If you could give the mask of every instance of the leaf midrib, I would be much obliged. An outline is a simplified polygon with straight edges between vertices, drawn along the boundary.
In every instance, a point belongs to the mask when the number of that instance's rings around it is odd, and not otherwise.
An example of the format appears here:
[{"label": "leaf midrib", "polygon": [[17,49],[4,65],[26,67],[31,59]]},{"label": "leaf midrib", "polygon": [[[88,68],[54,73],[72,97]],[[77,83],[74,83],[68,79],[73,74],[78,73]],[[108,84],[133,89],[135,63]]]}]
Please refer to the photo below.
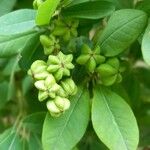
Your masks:
[{"label": "leaf midrib", "polygon": [[129,150],[123,136],[121,133],[120,129],[114,116],[112,111],[111,110],[111,109],[108,104],[108,99],[107,101],[108,96],[107,98],[102,90],[101,89],[101,94],[103,98],[103,100],[106,106],[113,121],[113,122],[117,129],[118,133],[119,133],[122,140],[126,148],[126,150]]},{"label": "leaf midrib", "polygon": [[60,138],[62,135],[69,121],[71,116],[75,109],[75,107],[76,107],[78,102],[82,95],[84,91],[82,88],[82,91],[78,97],[77,99],[78,99],[75,104],[71,112],[70,111],[70,115],[66,118],[66,122],[63,128],[58,137],[57,139],[56,137],[56,141],[57,141],[55,145],[54,146],[53,150],[56,150],[57,147],[55,147],[58,143]]}]

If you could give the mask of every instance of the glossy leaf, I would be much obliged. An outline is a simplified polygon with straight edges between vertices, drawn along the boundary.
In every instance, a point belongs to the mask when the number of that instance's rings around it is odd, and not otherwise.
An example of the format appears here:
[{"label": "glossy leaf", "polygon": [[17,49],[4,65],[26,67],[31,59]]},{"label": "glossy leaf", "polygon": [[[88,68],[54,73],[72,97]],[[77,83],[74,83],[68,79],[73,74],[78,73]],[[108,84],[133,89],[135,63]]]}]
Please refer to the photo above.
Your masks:
[{"label": "glossy leaf", "polygon": [[122,150],[136,150],[138,143],[139,138],[139,134],[137,125],[136,120],[133,113],[131,109],[125,101],[119,96],[113,92],[109,90],[104,87],[97,87],[94,92],[94,95],[92,107],[92,120],[94,129],[98,136],[105,145],[111,150],[121,149]]},{"label": "glossy leaf", "polygon": [[147,16],[143,11],[137,10],[127,9],[123,9],[125,10],[120,10],[115,12],[111,17],[109,20],[107,25],[102,34],[99,38],[97,44],[99,44],[103,53],[107,56],[115,56],[119,54],[128,48],[138,37],[142,32],[147,22]]},{"label": "glossy leaf", "polygon": [[23,10],[19,10],[12,12],[0,17],[0,35],[5,35],[16,34],[20,33],[25,32],[32,29],[32,28],[36,26],[34,21],[35,19],[36,11],[29,9],[21,9]]},{"label": "glossy leaf", "polygon": [[35,31],[30,31],[30,32],[19,34],[8,36],[0,36],[0,57],[8,57],[14,55],[15,55],[21,52],[27,48],[28,48],[28,44],[29,46],[32,42],[36,42],[39,36],[39,33]]},{"label": "glossy leaf", "polygon": [[71,108],[64,114],[58,118],[55,118],[51,117],[49,113],[47,115],[44,123],[43,130],[42,141],[44,150],[50,150],[48,149],[59,150],[69,150],[71,149],[77,144],[84,134],[88,124],[89,118],[89,111],[90,113],[89,106],[89,97],[88,92],[84,89],[79,87],[78,92],[75,96],[70,99],[71,103]]},{"label": "glossy leaf", "polygon": [[97,19],[102,18],[111,14],[115,9],[115,7],[113,3],[105,1],[91,1],[87,2],[81,3],[68,7],[61,12],[65,15],[63,16],[70,17],[80,18],[93,19]]},{"label": "glossy leaf", "polygon": [[144,61],[149,65],[150,65],[150,22],[144,34],[142,41],[142,52]]},{"label": "glossy leaf", "polygon": [[50,20],[58,5],[60,1],[61,0],[46,0],[46,1],[42,3],[40,7],[38,9],[36,20],[36,24],[39,25],[48,25]]}]

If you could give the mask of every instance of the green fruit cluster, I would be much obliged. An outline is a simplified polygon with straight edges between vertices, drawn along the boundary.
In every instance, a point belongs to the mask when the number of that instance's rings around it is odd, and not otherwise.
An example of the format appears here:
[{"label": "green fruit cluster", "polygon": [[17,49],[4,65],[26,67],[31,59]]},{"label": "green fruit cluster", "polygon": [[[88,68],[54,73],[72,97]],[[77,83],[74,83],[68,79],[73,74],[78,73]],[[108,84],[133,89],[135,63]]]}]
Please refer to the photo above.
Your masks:
[{"label": "green fruit cluster", "polygon": [[101,55],[100,54],[100,48],[101,47],[97,46],[92,50],[87,44],[84,44],[82,47],[81,51],[81,55],[76,59],[78,60],[76,60],[78,64],[82,65],[86,65],[87,70],[92,73],[95,71],[97,65],[98,65],[105,62],[105,57]]},{"label": "green fruit cluster", "polygon": [[59,18],[55,20],[54,21],[54,28],[52,32],[52,33],[54,36],[58,36],[62,38],[65,42],[67,42],[72,38],[77,37],[78,33],[77,30],[78,24],[79,26],[79,22],[78,20],[70,19],[64,19],[60,17],[61,18]]},{"label": "green fruit cluster", "polygon": [[41,35],[40,37],[40,41],[44,49],[44,53],[45,55],[49,55],[54,52],[56,51],[56,52],[60,50],[59,39],[55,39],[57,38],[51,34],[50,36],[45,35]]},{"label": "green fruit cluster", "polygon": [[115,57],[111,58],[107,58],[109,59],[103,64],[100,64],[96,69],[96,70],[99,74],[100,80],[102,84],[106,86],[110,86],[114,84],[115,83],[120,83],[122,81],[122,77],[121,72],[123,71],[121,66],[120,65],[119,59]]},{"label": "green fruit cluster", "polygon": [[[73,56],[71,54],[67,55],[64,54],[60,51],[56,56],[53,55],[49,55],[48,60],[47,62],[46,62],[42,60],[37,60],[32,64],[30,69],[27,73],[32,76],[35,82],[34,83],[35,87],[39,90],[38,97],[39,101],[49,100],[47,102],[47,107],[51,115],[57,117],[59,116],[70,107],[70,102],[69,97],[76,94],[77,90],[77,87],[73,80],[71,79],[70,74],[70,69],[72,69],[75,67],[72,63]],[[65,75],[68,78],[64,78]]]}]

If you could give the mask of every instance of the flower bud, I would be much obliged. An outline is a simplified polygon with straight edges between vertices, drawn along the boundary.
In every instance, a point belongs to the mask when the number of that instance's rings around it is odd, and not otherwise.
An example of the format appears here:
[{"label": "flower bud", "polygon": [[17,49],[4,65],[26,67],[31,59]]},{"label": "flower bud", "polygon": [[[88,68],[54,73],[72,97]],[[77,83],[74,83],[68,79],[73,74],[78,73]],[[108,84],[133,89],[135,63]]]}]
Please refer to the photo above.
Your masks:
[{"label": "flower bud", "polygon": [[47,71],[49,71],[49,72],[54,74],[55,78],[57,81],[61,80],[63,76],[70,76],[70,69],[73,69],[74,67],[74,65],[72,63],[73,55],[69,54],[70,55],[66,55],[61,52],[59,52],[57,56],[54,56],[50,55],[48,59],[48,63],[47,61],[48,66]]},{"label": "flower bud", "polygon": [[118,75],[114,75],[114,76],[105,77],[101,78],[102,84],[106,86],[110,86],[114,84],[116,82],[117,76]]},{"label": "flower bud", "polygon": [[44,61],[40,60],[37,60],[34,62],[33,63],[31,66],[30,70],[28,72],[29,76],[30,75],[37,80],[41,80],[45,79],[48,75],[49,73],[47,71],[47,65]]},{"label": "flower bud", "polygon": [[44,91],[48,90],[47,89],[45,85],[45,81],[43,80],[38,80],[40,81],[36,81],[34,84],[37,89]]},{"label": "flower bud", "polygon": [[54,100],[54,101],[56,105],[61,111],[65,111],[65,110],[69,109],[70,105],[70,101],[68,99],[57,96]]},{"label": "flower bud", "polygon": [[72,79],[67,79],[63,81],[61,81],[61,86],[66,93],[67,96],[75,95],[77,91],[77,87]]},{"label": "flower bud", "polygon": [[52,43],[48,36],[44,35],[41,35],[40,37],[40,41],[43,46],[45,47],[49,47]]},{"label": "flower bud", "polygon": [[49,97],[47,96],[49,96],[47,91],[39,91],[38,95],[38,99],[39,101],[43,101]]},{"label": "flower bud", "polygon": [[92,57],[91,57],[87,64],[87,67],[88,71],[92,73],[92,71],[93,73],[96,67],[96,62],[94,58]]},{"label": "flower bud", "polygon": [[120,66],[120,63],[117,57],[112,57],[114,58],[110,58],[107,60],[107,64],[108,64],[117,69],[118,70]]},{"label": "flower bud", "polygon": [[47,109],[48,109],[50,113],[57,113],[55,114],[61,113],[61,111],[56,105],[54,101],[48,101],[46,105],[47,105]]},{"label": "flower bud", "polygon": [[114,75],[118,73],[118,72],[115,68],[108,64],[103,64],[101,65],[96,69],[98,73],[99,73],[101,77],[105,77]]}]

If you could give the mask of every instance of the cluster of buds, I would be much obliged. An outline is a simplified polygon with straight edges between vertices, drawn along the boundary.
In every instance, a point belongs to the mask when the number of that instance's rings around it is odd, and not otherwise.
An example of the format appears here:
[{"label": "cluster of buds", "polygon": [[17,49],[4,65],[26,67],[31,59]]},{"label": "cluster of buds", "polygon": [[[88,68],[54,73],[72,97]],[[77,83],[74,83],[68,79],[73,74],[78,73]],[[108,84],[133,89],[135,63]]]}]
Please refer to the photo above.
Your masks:
[{"label": "cluster of buds", "polygon": [[32,76],[35,82],[34,84],[37,89],[39,90],[38,97],[39,101],[49,100],[47,102],[47,107],[51,115],[57,117],[59,116],[70,107],[70,102],[69,97],[76,94],[77,90],[77,87],[73,80],[70,77],[70,69],[72,69],[75,67],[72,63],[73,56],[71,54],[67,55],[64,54],[60,51],[56,56],[53,55],[49,55],[48,61],[46,62],[42,60],[37,60],[32,64],[30,69],[27,73]]},{"label": "cluster of buds", "polygon": [[55,39],[57,38],[51,34],[50,36],[46,35],[41,35],[40,37],[40,41],[44,49],[44,53],[45,55],[49,55],[53,52],[58,52],[60,50],[59,39]]},{"label": "cluster of buds", "polygon": [[69,41],[71,38],[76,37],[77,37],[78,33],[77,30],[78,24],[79,26],[79,22],[78,20],[70,19],[58,18],[58,19],[54,21],[54,28],[52,32],[53,35],[57,36],[62,37],[65,42]]},{"label": "cluster of buds", "polygon": [[120,83],[122,81],[122,77],[121,72],[125,71],[124,70],[120,65],[119,59],[115,57],[106,59],[105,57],[100,54],[101,53],[100,48],[101,47],[97,46],[92,50],[88,45],[84,44],[82,47],[81,51],[81,55],[76,59],[77,63],[81,65],[85,65],[87,69],[90,73],[92,73],[96,72],[98,75],[100,83],[106,86],[110,86],[114,84],[115,83]]},{"label": "cluster of buds", "polygon": [[100,47],[98,46],[96,47],[92,50],[88,45],[84,44],[82,47],[81,51],[81,55],[77,58],[77,63],[81,65],[86,65],[87,70],[92,73],[94,72],[97,65],[102,63],[105,62],[105,57],[101,55],[100,54]]},{"label": "cluster of buds", "polygon": [[103,64],[99,65],[96,69],[96,70],[99,74],[100,78],[100,82],[101,81],[103,85],[108,86],[113,85],[115,83],[120,83],[122,80],[122,76],[121,74],[124,70],[124,68],[120,66],[120,62],[119,62],[118,58],[114,57],[112,58],[108,58],[108,60]]}]

